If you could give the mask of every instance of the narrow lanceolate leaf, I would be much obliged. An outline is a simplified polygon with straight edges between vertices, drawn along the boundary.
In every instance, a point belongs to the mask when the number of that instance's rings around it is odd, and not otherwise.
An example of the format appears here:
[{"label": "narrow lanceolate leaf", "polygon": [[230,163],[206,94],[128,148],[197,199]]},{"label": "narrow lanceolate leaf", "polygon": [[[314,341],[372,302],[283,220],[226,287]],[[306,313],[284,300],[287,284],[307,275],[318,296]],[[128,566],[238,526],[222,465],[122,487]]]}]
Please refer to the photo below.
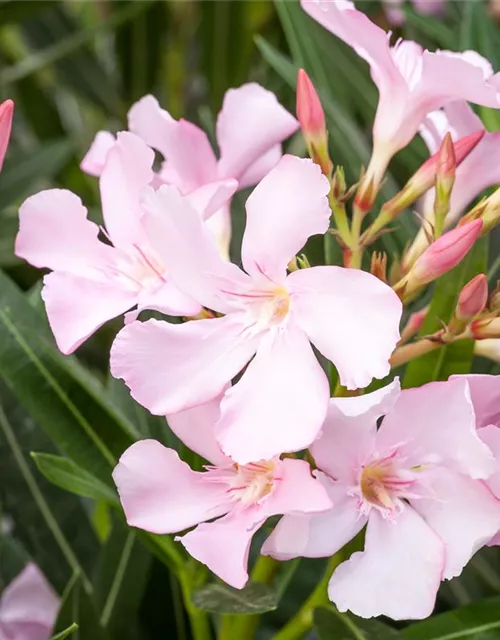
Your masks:
[{"label": "narrow lanceolate leaf", "polygon": [[52,637],[51,640],[63,640],[70,636],[72,633],[78,630],[78,625],[74,622],[72,625],[63,631]]},{"label": "narrow lanceolate leaf", "polygon": [[[439,279],[435,287],[429,311],[420,332],[420,336],[424,337],[433,333],[440,329],[443,323],[449,323],[457,303],[459,294],[464,285],[476,275],[486,271],[487,253],[487,237],[476,243],[470,252],[458,266]],[[408,364],[402,383],[405,388],[417,386],[436,380],[445,380],[452,374],[464,374],[469,372],[473,355],[473,341],[458,341],[416,359]]]},{"label": "narrow lanceolate leaf", "polygon": [[119,455],[134,441],[136,433],[131,425],[106,402],[102,387],[71,358],[65,358],[59,354],[48,331],[45,318],[31,305],[22,293],[4,274],[0,273],[0,377],[26,410],[60,450],[85,470],[111,485],[111,471]]},{"label": "narrow lanceolate leaf", "polygon": [[81,579],[78,573],[75,573],[69,581],[63,594],[58,617],[55,626],[55,632],[60,633],[66,630],[73,625],[77,626],[72,635],[70,640],[110,640],[110,636],[105,631],[100,624],[96,606],[93,598],[86,591],[83,587]]},{"label": "narrow lanceolate leaf", "polygon": [[320,607],[314,610],[314,625],[320,640],[402,640],[402,637],[398,631],[379,621],[370,619],[369,620],[361,619],[349,614],[342,614],[332,608]]},{"label": "narrow lanceolate leaf", "polygon": [[434,616],[421,622],[414,623],[404,629],[401,636],[406,640],[493,640],[500,637],[500,596],[483,600],[440,615]]},{"label": "narrow lanceolate leaf", "polygon": [[77,465],[70,459],[51,454],[41,453],[32,453],[31,455],[35,462],[39,470],[49,481],[63,489],[80,496],[117,503],[117,495],[110,487]]},{"label": "narrow lanceolate leaf", "polygon": [[256,582],[249,582],[243,590],[234,589],[226,585],[214,583],[201,588],[194,592],[192,597],[194,605],[198,608],[202,610],[223,614],[260,614],[277,609],[278,599],[276,591],[267,585]]}]

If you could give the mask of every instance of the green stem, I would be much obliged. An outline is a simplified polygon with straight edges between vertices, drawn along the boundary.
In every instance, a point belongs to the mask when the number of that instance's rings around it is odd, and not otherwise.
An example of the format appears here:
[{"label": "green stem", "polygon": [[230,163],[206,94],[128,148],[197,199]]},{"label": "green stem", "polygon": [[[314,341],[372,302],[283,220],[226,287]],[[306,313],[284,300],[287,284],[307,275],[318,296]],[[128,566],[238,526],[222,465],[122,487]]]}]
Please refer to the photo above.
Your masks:
[{"label": "green stem", "polygon": [[341,551],[332,556],[329,560],[325,573],[323,577],[309,597],[294,617],[274,636],[273,640],[300,640],[308,630],[312,627],[314,610],[319,606],[328,602],[327,589],[330,578],[333,572],[336,568],[343,560],[343,555]]},{"label": "green stem", "polygon": [[194,586],[192,582],[192,577],[190,572],[185,569],[181,569],[178,574],[182,592],[184,605],[186,609],[189,618],[193,640],[211,640],[211,631],[209,618],[207,613],[195,607],[191,600],[191,596]]}]

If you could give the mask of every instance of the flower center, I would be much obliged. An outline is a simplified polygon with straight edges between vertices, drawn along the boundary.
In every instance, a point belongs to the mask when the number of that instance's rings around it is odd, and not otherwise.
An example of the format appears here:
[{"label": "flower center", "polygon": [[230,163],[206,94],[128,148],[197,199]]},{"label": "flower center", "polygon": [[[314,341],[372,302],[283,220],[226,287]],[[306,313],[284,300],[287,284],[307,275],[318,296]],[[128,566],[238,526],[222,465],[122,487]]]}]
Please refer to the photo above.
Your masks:
[{"label": "flower center", "polygon": [[277,465],[275,461],[271,460],[269,461],[262,461],[245,465],[234,464],[233,468],[235,472],[229,483],[229,487],[228,491],[234,499],[238,501],[244,507],[262,502],[274,489],[275,475]]},{"label": "flower center", "polygon": [[286,288],[282,287],[275,287],[277,288],[268,293],[264,298],[259,315],[259,322],[263,324],[274,325],[279,324],[285,319],[290,309],[290,296]]},{"label": "flower center", "polygon": [[121,252],[115,268],[118,275],[127,280],[132,287],[140,290],[144,289],[155,290],[165,282],[165,268],[159,256],[149,247],[145,247],[134,244],[128,252]]}]

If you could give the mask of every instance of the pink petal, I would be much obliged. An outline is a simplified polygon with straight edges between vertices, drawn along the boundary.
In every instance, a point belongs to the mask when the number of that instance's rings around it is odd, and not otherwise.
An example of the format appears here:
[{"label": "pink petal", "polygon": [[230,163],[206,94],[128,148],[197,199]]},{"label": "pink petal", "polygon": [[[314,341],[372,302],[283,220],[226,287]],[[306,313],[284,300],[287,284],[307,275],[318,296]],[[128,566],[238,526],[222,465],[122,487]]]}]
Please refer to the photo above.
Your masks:
[{"label": "pink petal", "polygon": [[370,274],[359,270],[330,266],[320,266],[294,272],[286,279],[293,297],[293,312],[295,320],[308,335],[311,341],[325,357],[331,360],[338,370],[341,383],[349,389],[366,387],[373,378],[382,378],[390,372],[389,358],[399,339],[399,325],[402,309],[401,302],[392,289]]},{"label": "pink petal", "polygon": [[55,272],[45,276],[42,297],[45,303],[48,319],[58,346],[62,353],[67,355],[71,353],[77,348],[101,326],[106,322],[130,309],[137,302],[137,294],[133,291],[121,288],[111,281],[99,281],[88,279],[84,277],[62,272]]},{"label": "pink petal", "polygon": [[113,472],[113,478],[117,487],[128,525],[156,533],[172,533],[181,531],[199,523],[224,514],[230,507],[230,500],[223,485],[204,480],[204,473],[193,472],[188,465],[180,459],[176,451],[165,447],[156,440],[141,440],[129,447],[121,457]]},{"label": "pink petal", "polygon": [[401,81],[401,77],[391,55],[390,50],[389,34],[375,24],[361,11],[357,11],[353,3],[345,0],[338,0],[334,2],[327,0],[301,0],[301,6],[309,15],[329,31],[341,39],[355,50],[358,55],[369,63],[372,76],[379,89]]},{"label": "pink petal", "polygon": [[442,464],[475,478],[486,478],[494,471],[495,465],[494,459],[488,447],[481,441],[476,432],[475,419],[467,382],[463,377],[445,382],[433,382],[420,387],[402,391],[392,412],[386,415],[377,435],[377,441],[379,448],[398,446],[399,451],[417,464],[424,464],[427,458],[432,464]]},{"label": "pink petal", "polygon": [[242,176],[264,155],[271,149],[298,130],[299,123],[278,101],[275,94],[254,83],[248,83],[236,89],[230,89],[225,93],[222,109],[217,119],[216,134],[221,156],[218,167],[220,177],[232,177],[238,179]]},{"label": "pink petal", "polygon": [[15,254],[38,268],[47,268],[83,274],[89,272],[93,267],[98,268],[107,263],[110,258],[111,249],[98,240],[99,227],[87,218],[87,210],[77,196],[70,191],[58,189],[52,189],[40,192],[28,198],[21,206],[19,212],[19,222],[20,226],[15,245]]},{"label": "pink petal", "polygon": [[482,483],[445,468],[440,468],[433,471],[428,482],[432,494],[429,498],[421,497],[411,502],[413,507],[439,536],[445,545],[445,564],[443,578],[450,579],[459,575],[474,553],[490,541],[493,536],[500,530],[500,503]]},{"label": "pink petal", "polygon": [[154,152],[137,136],[128,132],[122,132],[117,134],[117,141],[113,148],[108,151],[106,162],[100,178],[100,189],[103,215],[107,231],[114,245],[127,247],[136,244],[140,244],[145,241],[144,232],[141,226],[141,217],[140,202],[142,193],[152,180],[154,175],[152,169],[154,158]]},{"label": "pink petal", "polygon": [[143,222],[153,247],[161,258],[173,282],[183,291],[208,308],[225,313],[233,309],[226,301],[225,288],[248,287],[251,280],[241,270],[221,258],[215,240],[197,213],[173,186],[163,186],[157,191],[147,190],[143,200],[144,215]]},{"label": "pink petal", "polygon": [[[187,193],[199,187],[218,179],[217,166],[215,155],[207,136],[204,131],[192,123],[181,119],[176,124],[172,131],[167,157],[169,169],[174,171],[180,181],[176,184],[183,193]],[[231,178],[234,176],[222,176]]]},{"label": "pink petal", "polygon": [[177,316],[195,316],[201,313],[202,309],[201,305],[182,292],[169,280],[165,282],[155,291],[144,290],[140,292],[138,300],[138,312],[144,309],[155,310],[159,311],[168,315]]},{"label": "pink petal", "polygon": [[231,514],[214,522],[200,525],[184,536],[177,538],[191,555],[204,564],[216,575],[224,581],[235,588],[242,589],[248,580],[248,558],[252,537],[264,522],[262,521],[255,522],[254,511],[250,509],[239,513]]},{"label": "pink petal", "polygon": [[483,442],[489,447],[495,459],[496,465],[495,471],[484,481],[490,490],[496,497],[500,499],[500,430],[497,426],[489,425],[478,430],[478,435]]},{"label": "pink petal", "polygon": [[218,465],[230,464],[232,461],[224,455],[215,437],[215,426],[220,417],[220,404],[227,387],[226,386],[221,394],[208,402],[177,413],[168,415],[167,420],[170,427],[175,434],[187,447],[213,464]]},{"label": "pink petal", "polygon": [[359,513],[356,499],[347,495],[345,486],[335,482],[319,471],[318,480],[327,490],[334,507],[321,513],[309,515],[285,515],[280,521],[263,545],[261,553],[275,558],[282,561],[297,557],[327,557],[333,555],[358,534],[367,522],[367,518]]},{"label": "pink petal", "polygon": [[186,199],[204,220],[208,219],[229,202],[238,187],[238,182],[233,179],[227,179],[208,183],[196,189],[187,195]]},{"label": "pink petal", "polygon": [[324,234],[328,228],[331,211],[326,197],[329,191],[328,180],[322,174],[320,168],[308,159],[302,159],[286,154],[253,191],[246,203],[247,221],[242,248],[242,258],[244,267],[247,272],[257,274],[263,273],[272,279],[279,280],[284,278],[287,264],[304,245],[310,236],[316,234]]},{"label": "pink petal", "polygon": [[390,411],[398,398],[400,391],[399,379],[396,379],[389,385],[371,393],[356,397],[348,398],[331,398],[327,416],[318,439],[311,445],[310,450],[318,467],[327,473],[333,478],[342,480],[348,483],[356,484],[357,479],[353,474],[374,450],[378,418]]},{"label": "pink petal", "polygon": [[3,164],[10,138],[14,109],[14,102],[8,98],[0,104],[0,171],[2,170]]},{"label": "pink petal", "polygon": [[335,570],[329,585],[329,597],[341,612],[349,611],[361,617],[368,618],[384,615],[396,620],[427,618],[432,613],[443,570],[444,556],[443,544],[435,533],[414,510],[408,507],[393,521],[385,520],[378,511],[372,511],[367,527],[364,552],[357,552]]},{"label": "pink petal", "polygon": [[0,624],[9,631],[16,634],[14,637],[24,640],[48,640],[56,620],[59,607],[59,598],[36,565],[29,563],[24,569],[5,589],[0,600]]},{"label": "pink petal", "polygon": [[80,169],[89,175],[96,177],[100,177],[104,167],[109,150],[115,145],[116,139],[114,135],[107,131],[99,131],[96,135],[89,149],[80,164]]},{"label": "pink petal", "polygon": [[206,221],[205,224],[215,239],[220,255],[224,260],[229,261],[230,259],[230,247],[232,226],[230,206],[228,204],[220,209]]},{"label": "pink petal", "polygon": [[280,463],[280,479],[274,491],[262,505],[262,509],[268,516],[286,514],[323,512],[329,510],[332,506],[332,502],[320,481],[313,477],[309,463],[303,460],[286,458]]},{"label": "pink petal", "polygon": [[483,427],[491,424],[496,425],[500,425],[500,377],[495,375],[475,374],[467,375],[452,375],[449,380],[465,380],[467,381],[474,410],[477,428]]},{"label": "pink petal", "polygon": [[216,436],[224,452],[240,464],[273,457],[287,451],[297,451],[307,447],[315,438],[324,420],[328,406],[329,388],[326,376],[320,366],[304,333],[290,324],[286,329],[268,332],[261,340],[255,358],[251,361],[239,382],[227,391],[221,405],[221,418],[216,428]]},{"label": "pink petal", "polygon": [[258,342],[257,338],[242,336],[242,326],[230,316],[220,318],[199,320],[177,325],[154,320],[129,324],[120,331],[111,349],[111,372],[115,377],[124,379],[134,399],[147,408],[155,415],[165,415],[175,413],[211,400],[220,394],[227,383],[239,373],[255,352]]},{"label": "pink petal", "polygon": [[282,157],[282,151],[281,144],[278,144],[270,148],[265,154],[260,157],[251,165],[239,179],[239,188],[242,189],[256,185],[259,182],[273,169]]},{"label": "pink petal", "polygon": [[131,132],[137,135],[145,141],[147,145],[161,152],[165,158],[168,158],[171,146],[170,139],[176,126],[176,122],[169,113],[161,108],[156,98],[151,95],[146,95],[134,104],[130,109],[128,113],[128,127]]}]

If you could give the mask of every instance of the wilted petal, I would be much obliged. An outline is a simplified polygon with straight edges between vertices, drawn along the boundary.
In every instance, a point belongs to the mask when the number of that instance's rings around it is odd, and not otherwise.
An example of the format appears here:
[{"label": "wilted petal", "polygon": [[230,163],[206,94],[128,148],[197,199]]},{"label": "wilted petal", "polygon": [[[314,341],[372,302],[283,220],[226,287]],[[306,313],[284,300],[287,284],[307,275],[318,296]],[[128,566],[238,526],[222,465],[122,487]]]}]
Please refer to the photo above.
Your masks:
[{"label": "wilted petal", "polygon": [[114,245],[127,247],[144,242],[144,232],[141,225],[141,211],[140,204],[143,191],[153,179],[152,167],[154,159],[154,152],[137,136],[128,132],[120,132],[117,137],[117,142],[108,152],[105,165],[100,178],[100,189],[103,215],[107,231]]},{"label": "wilted petal", "polygon": [[426,483],[431,493],[429,497],[420,497],[412,502],[413,507],[439,536],[445,545],[445,563],[443,578],[448,579],[458,576],[473,554],[490,541],[500,528],[500,503],[483,484],[459,473],[440,468],[431,473]]},{"label": "wilted petal", "polygon": [[402,391],[393,410],[385,417],[377,435],[377,441],[380,448],[397,446],[402,455],[407,455],[409,460],[415,460],[415,464],[425,464],[427,458],[430,463],[444,464],[474,478],[486,478],[493,472],[495,465],[494,459],[488,447],[481,441],[476,432],[476,423],[467,380],[462,377],[444,382],[432,382],[421,387]]},{"label": "wilted petal", "polygon": [[21,640],[48,640],[56,620],[59,607],[59,598],[36,565],[29,563],[25,568],[5,589],[0,600],[0,626],[7,631],[6,640],[12,638]]},{"label": "wilted petal", "polygon": [[442,542],[437,535],[412,508],[405,508],[394,521],[385,520],[377,511],[372,511],[367,526],[364,551],[355,553],[335,570],[329,585],[328,596],[341,612],[350,611],[361,617],[368,618],[384,615],[396,620],[427,618],[432,613],[438,588],[440,584],[444,563],[444,551]]},{"label": "wilted petal", "polygon": [[129,447],[121,457],[113,472],[113,478],[117,487],[128,525],[156,533],[176,533],[197,524],[226,513],[230,507],[230,500],[223,484],[205,481],[204,474],[192,471],[188,465],[180,459],[176,451],[165,447],[156,440],[141,440]]},{"label": "wilted petal", "polygon": [[96,135],[89,149],[80,164],[80,169],[89,175],[99,178],[105,165],[108,152],[114,146],[116,139],[114,135],[107,131],[99,131]]},{"label": "wilted petal", "polygon": [[254,83],[248,83],[236,89],[229,89],[225,94],[222,108],[217,121],[216,133],[221,155],[218,166],[219,176],[226,177],[241,178],[263,155],[299,129],[299,123],[278,101],[275,94]]},{"label": "wilted petal", "polygon": [[217,437],[224,452],[237,462],[243,464],[262,459],[268,459],[287,451],[296,451],[307,447],[315,438],[324,420],[328,406],[329,390],[328,381],[315,356],[305,334],[291,325],[284,330],[270,331],[261,340],[255,357],[248,366],[241,379],[226,394],[221,405],[221,418],[216,428]]},{"label": "wilted petal", "polygon": [[137,302],[137,293],[131,290],[117,286],[114,282],[105,280],[99,281],[63,272],[55,272],[45,276],[42,297],[45,303],[48,319],[59,349],[65,354],[70,354],[106,322],[130,309]]},{"label": "wilted petal", "polygon": [[279,522],[262,547],[262,554],[271,556],[282,561],[297,557],[325,557],[332,556],[354,538],[365,525],[367,518],[359,513],[356,498],[347,495],[345,486],[335,482],[325,475],[318,472],[318,481],[324,485],[333,504],[333,508],[321,513],[306,515],[285,515]]},{"label": "wilted petal", "polygon": [[378,418],[391,410],[399,395],[401,389],[397,378],[393,383],[371,393],[351,398],[331,398],[327,415],[319,437],[310,448],[312,454],[318,467],[329,474],[332,478],[341,479],[349,483],[355,483],[358,479],[352,475],[360,466],[374,449]]},{"label": "wilted petal", "polygon": [[326,177],[322,175],[320,168],[308,159],[301,159],[294,156],[285,155],[268,175],[262,180],[249,197],[246,204],[247,222],[242,244],[242,259],[245,270],[251,274],[263,273],[275,280],[282,280],[285,276],[287,264],[304,245],[311,235],[326,233],[331,212],[328,203],[327,196],[330,188]]},{"label": "wilted petal", "polygon": [[155,415],[168,415],[204,403],[218,396],[226,384],[237,375],[254,354],[259,340],[242,335],[242,326],[231,316],[220,318],[193,321],[178,325],[152,320],[144,323],[135,322],[124,327],[117,336],[111,351],[111,373],[118,378],[122,378],[130,389],[133,397]]},{"label": "wilted petal", "polygon": [[322,354],[331,360],[338,370],[341,383],[349,389],[366,387],[373,378],[382,378],[389,373],[389,358],[399,338],[399,325],[402,309],[401,302],[393,290],[375,277],[360,270],[329,266],[322,266],[295,271],[286,279],[292,294],[294,318]]},{"label": "wilted petal", "polygon": [[98,240],[99,227],[87,218],[87,210],[82,204],[81,199],[68,190],[50,189],[38,193],[28,198],[21,206],[19,212],[19,232],[16,238],[15,249],[16,255],[38,268],[47,268],[81,274],[92,272],[92,268],[98,268],[109,262],[111,249]]}]

